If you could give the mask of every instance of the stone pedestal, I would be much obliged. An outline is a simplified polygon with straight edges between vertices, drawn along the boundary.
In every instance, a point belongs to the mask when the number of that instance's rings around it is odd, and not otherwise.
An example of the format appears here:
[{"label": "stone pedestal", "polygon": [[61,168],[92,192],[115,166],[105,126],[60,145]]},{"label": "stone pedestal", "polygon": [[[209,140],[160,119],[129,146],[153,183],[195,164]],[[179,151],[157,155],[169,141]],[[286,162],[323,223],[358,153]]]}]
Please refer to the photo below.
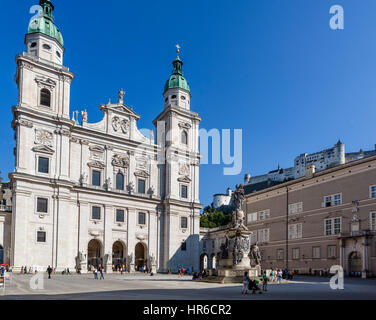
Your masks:
[{"label": "stone pedestal", "polygon": [[226,234],[226,244],[222,245],[221,257],[218,262],[218,276],[211,276],[201,280],[206,282],[225,283],[243,283],[244,272],[248,272],[248,276],[251,278],[256,278],[261,276],[261,265],[252,266],[249,256],[250,250],[250,243],[249,236],[253,233],[243,226],[236,228],[229,228]]}]

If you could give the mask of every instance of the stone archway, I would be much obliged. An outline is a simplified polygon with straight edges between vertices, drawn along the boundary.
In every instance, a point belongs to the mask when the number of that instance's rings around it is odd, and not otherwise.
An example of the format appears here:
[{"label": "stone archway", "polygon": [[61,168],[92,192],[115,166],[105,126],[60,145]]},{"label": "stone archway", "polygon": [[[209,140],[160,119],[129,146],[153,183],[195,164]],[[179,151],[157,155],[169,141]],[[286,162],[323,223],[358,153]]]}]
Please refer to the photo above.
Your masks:
[{"label": "stone archway", "polygon": [[87,261],[88,265],[88,270],[91,270],[92,267],[97,268],[101,264],[103,268],[103,248],[102,244],[99,240],[95,239],[92,239],[88,244],[88,257]]},{"label": "stone archway", "polygon": [[112,248],[112,264],[115,268],[116,271],[119,267],[121,267],[126,264],[125,258],[126,254],[125,245],[120,241],[115,241]]},{"label": "stone archway", "polygon": [[361,276],[362,268],[362,258],[360,253],[356,251],[354,251],[350,253],[349,258],[349,275],[352,276]]},{"label": "stone archway", "polygon": [[147,250],[146,245],[140,242],[135,246],[135,265],[136,271],[140,271],[142,267],[145,268],[146,268],[147,256],[146,254]]},{"label": "stone archway", "polygon": [[0,244],[0,264],[4,264],[4,250],[2,246]]},{"label": "stone archway", "polygon": [[200,271],[207,270],[208,268],[208,255],[206,254],[202,254],[200,257]]}]

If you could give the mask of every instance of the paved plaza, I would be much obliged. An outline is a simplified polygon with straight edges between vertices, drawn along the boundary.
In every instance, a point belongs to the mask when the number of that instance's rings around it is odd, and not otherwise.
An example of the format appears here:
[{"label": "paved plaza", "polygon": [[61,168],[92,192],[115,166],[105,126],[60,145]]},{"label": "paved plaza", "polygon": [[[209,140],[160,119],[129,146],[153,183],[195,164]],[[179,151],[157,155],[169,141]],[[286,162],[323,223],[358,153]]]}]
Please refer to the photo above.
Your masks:
[{"label": "paved plaza", "polygon": [[269,300],[286,300],[309,299],[332,300],[343,299],[376,299],[376,279],[359,279],[345,278],[344,290],[332,290],[329,285],[329,278],[303,277],[297,277],[292,281],[282,284],[269,284],[267,293],[261,294],[255,294],[241,295],[241,284],[217,284],[191,281],[191,277],[186,276],[182,279],[178,279],[177,275],[158,275],[152,276],[141,274],[111,274],[105,275],[105,280],[95,280],[91,274],[79,275],[53,275],[51,279],[47,279],[47,275],[43,275],[44,290],[33,290],[30,286],[31,275],[17,275],[13,277],[12,282],[6,290],[6,296],[0,295],[0,299],[41,299],[78,300],[82,299],[95,300],[106,300],[110,299],[119,300]]}]

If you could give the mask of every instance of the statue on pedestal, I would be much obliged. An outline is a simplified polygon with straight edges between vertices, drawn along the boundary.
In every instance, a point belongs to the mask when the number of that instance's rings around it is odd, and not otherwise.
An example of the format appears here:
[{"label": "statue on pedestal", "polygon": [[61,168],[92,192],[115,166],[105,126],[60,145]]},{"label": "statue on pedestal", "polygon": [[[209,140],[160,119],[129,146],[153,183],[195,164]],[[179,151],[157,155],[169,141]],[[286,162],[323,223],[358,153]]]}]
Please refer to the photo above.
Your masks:
[{"label": "statue on pedestal", "polygon": [[244,224],[244,217],[245,219],[244,213],[242,209],[243,203],[245,196],[245,194],[244,189],[242,184],[238,185],[240,186],[236,185],[236,190],[233,192],[232,199],[235,208],[232,215],[233,228],[242,228],[246,230],[248,230],[248,229]]},{"label": "statue on pedestal", "polygon": [[118,97],[118,104],[124,104],[124,99],[125,93],[122,88],[119,92]]}]

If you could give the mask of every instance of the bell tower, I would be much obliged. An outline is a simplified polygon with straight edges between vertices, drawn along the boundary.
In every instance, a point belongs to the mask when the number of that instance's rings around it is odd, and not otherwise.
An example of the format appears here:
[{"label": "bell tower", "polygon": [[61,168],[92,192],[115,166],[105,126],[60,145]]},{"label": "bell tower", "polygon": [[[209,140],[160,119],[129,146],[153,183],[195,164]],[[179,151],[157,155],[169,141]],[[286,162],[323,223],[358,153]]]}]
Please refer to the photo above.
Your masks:
[{"label": "bell tower", "polygon": [[161,179],[161,197],[163,201],[163,215],[161,220],[163,223],[164,231],[162,266],[163,272],[170,268],[175,269],[180,265],[186,264],[190,261],[188,265],[193,266],[195,270],[198,269],[198,260],[194,253],[198,250],[199,219],[202,206],[199,199],[199,177],[200,157],[198,145],[199,141],[199,126],[201,119],[198,114],[190,110],[191,95],[190,88],[182,69],[183,63],[179,56],[181,46],[177,46],[177,56],[173,62],[173,71],[166,83],[163,94],[164,100],[164,109],[153,122],[156,127],[157,143],[163,153],[164,162],[159,161],[159,167]]},{"label": "bell tower", "polygon": [[34,109],[36,111],[69,119],[70,113],[69,109],[70,99],[70,86],[74,76],[69,70],[69,68],[63,66],[64,44],[62,34],[55,24],[55,19],[53,13],[54,7],[50,0],[39,0],[40,9],[37,15],[33,17],[29,24],[27,33],[25,37],[26,52],[16,57],[17,67],[17,73],[15,78],[19,91],[19,101],[18,106]]}]

